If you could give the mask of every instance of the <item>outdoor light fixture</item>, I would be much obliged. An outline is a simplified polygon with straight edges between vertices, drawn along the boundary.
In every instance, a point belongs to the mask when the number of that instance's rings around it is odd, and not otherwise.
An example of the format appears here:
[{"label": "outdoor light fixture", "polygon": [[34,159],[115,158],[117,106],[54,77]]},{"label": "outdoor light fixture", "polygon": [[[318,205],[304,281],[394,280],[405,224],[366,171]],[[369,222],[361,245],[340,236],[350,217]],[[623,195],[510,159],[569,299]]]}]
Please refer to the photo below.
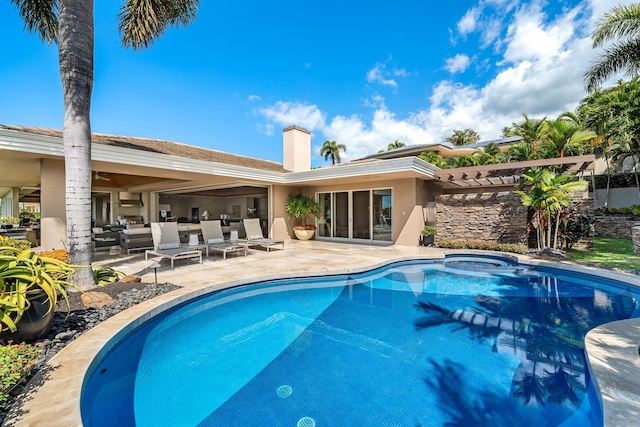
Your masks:
[{"label": "outdoor light fixture", "polygon": [[157,269],[161,267],[160,263],[156,262],[155,262],[148,266],[148,268],[152,268],[154,271],[155,278],[154,283],[157,288]]},{"label": "outdoor light fixture", "polygon": [[202,216],[206,222],[208,219],[211,215],[208,210],[205,210],[202,214]]}]

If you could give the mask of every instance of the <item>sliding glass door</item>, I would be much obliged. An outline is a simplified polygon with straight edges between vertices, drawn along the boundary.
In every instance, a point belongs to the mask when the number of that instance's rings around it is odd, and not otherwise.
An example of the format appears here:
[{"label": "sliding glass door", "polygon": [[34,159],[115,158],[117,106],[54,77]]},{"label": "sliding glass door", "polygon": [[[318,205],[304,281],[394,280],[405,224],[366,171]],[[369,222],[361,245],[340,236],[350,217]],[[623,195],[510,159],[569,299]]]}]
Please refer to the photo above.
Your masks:
[{"label": "sliding glass door", "polygon": [[360,190],[354,191],[318,193],[318,200],[320,204],[320,213],[318,217],[318,238],[324,238],[334,240],[375,241],[380,243],[393,241],[392,226],[392,194],[391,189],[381,189],[379,190]]},{"label": "sliding glass door", "polygon": [[373,190],[372,194],[373,210],[373,240],[387,241],[392,240],[392,208],[391,189],[384,189],[382,190]]}]

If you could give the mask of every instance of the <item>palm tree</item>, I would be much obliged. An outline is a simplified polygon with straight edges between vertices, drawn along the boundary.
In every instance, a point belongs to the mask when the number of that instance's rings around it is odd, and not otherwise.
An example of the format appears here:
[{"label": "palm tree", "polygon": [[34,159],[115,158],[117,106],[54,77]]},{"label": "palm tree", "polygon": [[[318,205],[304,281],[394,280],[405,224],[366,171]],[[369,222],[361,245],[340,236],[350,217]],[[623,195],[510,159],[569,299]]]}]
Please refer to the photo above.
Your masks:
[{"label": "palm tree", "polygon": [[326,140],[323,144],[320,151],[320,155],[326,160],[330,158],[333,166],[337,163],[341,163],[340,150],[347,152],[346,151],[346,146],[343,144],[338,144],[334,141],[330,141]]},{"label": "palm tree", "polygon": [[620,72],[624,72],[626,76],[634,77],[640,75],[640,3],[625,5],[620,5],[613,8],[599,20],[592,35],[593,48],[599,48],[609,42],[617,40],[604,50],[603,54],[592,64],[585,74],[585,85],[588,92],[592,92],[606,80]]},{"label": "palm tree", "polygon": [[[91,201],[91,135],[90,112],[94,73],[94,39],[93,0],[44,0],[37,2],[26,0],[10,0],[16,7],[25,24],[25,28],[32,34],[37,34],[42,41],[57,43],[64,102],[64,124],[63,137],[65,158],[67,235],[70,263],[76,265],[90,265],[92,256],[90,235]],[[153,0],[142,2],[128,0],[121,9],[119,16],[119,27],[124,45],[136,49],[147,47],[170,26],[189,24],[195,17],[199,0],[187,0],[171,1]],[[76,271],[74,282],[79,288],[88,288],[94,284],[91,268],[81,268]]]},{"label": "palm tree", "polygon": [[533,148],[531,144],[522,142],[523,143],[511,145],[506,151],[502,153],[501,158],[504,163],[522,161],[534,160],[535,156],[533,152]]},{"label": "palm tree", "polygon": [[[586,187],[586,182],[582,180],[576,180],[572,175],[558,175],[549,169],[530,169],[523,176],[524,184],[529,187],[529,192],[516,191],[522,198],[522,203],[536,212],[538,225],[537,229],[538,247],[543,249],[552,247],[552,223],[556,222],[552,248],[556,249],[561,214],[564,208],[570,206],[572,202],[571,192],[584,191]],[[547,229],[545,238],[544,228],[545,224]]]},{"label": "palm tree", "polygon": [[463,130],[454,130],[453,134],[444,140],[458,146],[472,144],[478,142],[480,138],[479,134],[472,129],[468,128]]},{"label": "palm tree", "polygon": [[452,168],[469,167],[474,166],[478,166],[480,160],[477,156],[469,155],[461,155],[459,156],[452,156],[446,158],[446,163]]},{"label": "palm tree", "polygon": [[393,141],[395,142],[389,144],[387,150],[388,151],[389,151],[404,147],[406,146],[406,144],[398,140]]},{"label": "palm tree", "polygon": [[449,167],[449,166],[442,156],[434,152],[424,152],[419,155],[420,159],[424,160],[424,161],[442,169]]},{"label": "palm tree", "polygon": [[541,144],[545,140],[548,130],[548,123],[546,117],[539,119],[532,119],[527,116],[527,114],[522,114],[525,120],[521,123],[513,123],[512,128],[513,136],[520,136],[523,138],[523,142],[531,145],[534,158],[537,154],[537,146]]},{"label": "palm tree", "polygon": [[546,140],[547,147],[551,148],[550,153],[550,157],[554,157],[558,156],[562,158],[567,150],[572,151],[577,155],[584,151],[582,147],[583,143],[591,140],[597,136],[593,131],[588,130],[584,130],[576,123],[566,119],[559,119],[548,123],[548,132]]},{"label": "palm tree", "polygon": [[472,155],[477,158],[478,165],[483,165],[496,164],[501,163],[500,155],[501,153],[499,146],[495,143],[490,143],[485,146],[477,148]]}]

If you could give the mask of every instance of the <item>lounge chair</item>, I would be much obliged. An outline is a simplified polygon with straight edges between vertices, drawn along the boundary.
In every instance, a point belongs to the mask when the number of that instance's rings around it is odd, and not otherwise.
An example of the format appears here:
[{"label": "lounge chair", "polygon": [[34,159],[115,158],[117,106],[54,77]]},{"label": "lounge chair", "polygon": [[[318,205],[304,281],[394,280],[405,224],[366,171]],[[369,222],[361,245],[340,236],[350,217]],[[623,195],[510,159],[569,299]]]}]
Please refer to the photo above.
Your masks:
[{"label": "lounge chair", "polygon": [[164,258],[169,258],[171,261],[171,266],[173,269],[174,260],[192,258],[199,258],[199,262],[202,263],[202,251],[191,246],[183,245],[180,242],[177,225],[175,222],[165,222],[161,223],[151,223],[151,230],[153,241],[154,249],[145,250],[145,260],[148,264],[148,255],[155,255]]},{"label": "lounge chair", "polygon": [[246,241],[249,246],[258,246],[266,248],[268,252],[273,246],[282,245],[282,249],[284,249],[284,240],[279,240],[267,238],[264,238],[260,224],[260,218],[253,218],[251,219],[243,219],[243,222],[246,234]]},{"label": "lounge chair", "polygon": [[207,245],[208,251],[212,251],[221,252],[224,260],[228,252],[243,252],[246,257],[249,246],[245,243],[225,241],[220,220],[212,220],[210,221],[203,221],[200,223],[204,244]]}]

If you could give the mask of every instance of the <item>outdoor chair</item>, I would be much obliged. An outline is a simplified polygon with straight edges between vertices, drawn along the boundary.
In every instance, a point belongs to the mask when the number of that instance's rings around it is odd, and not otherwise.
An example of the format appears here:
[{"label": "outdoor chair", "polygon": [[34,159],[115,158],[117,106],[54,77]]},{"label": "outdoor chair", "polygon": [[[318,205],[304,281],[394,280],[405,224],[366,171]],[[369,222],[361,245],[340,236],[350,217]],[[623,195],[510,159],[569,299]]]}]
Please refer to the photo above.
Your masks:
[{"label": "outdoor chair", "polygon": [[226,258],[227,253],[234,252],[244,252],[244,256],[247,256],[248,246],[246,243],[225,241],[220,220],[213,220],[209,221],[203,221],[200,223],[203,240],[209,251],[221,252],[224,260]]},{"label": "outdoor chair", "polygon": [[145,250],[145,260],[148,264],[148,255],[155,255],[164,258],[169,258],[171,261],[171,266],[173,269],[174,260],[192,258],[199,258],[199,262],[202,263],[202,251],[191,246],[181,245],[176,222],[164,222],[162,223],[151,223],[151,230],[153,241],[154,249]]},{"label": "outdoor chair", "polygon": [[272,247],[281,245],[283,250],[285,241],[267,238],[264,238],[259,218],[252,218],[250,219],[243,219],[243,222],[246,234],[246,241],[248,245],[253,247],[257,246],[264,247],[269,252]]}]

